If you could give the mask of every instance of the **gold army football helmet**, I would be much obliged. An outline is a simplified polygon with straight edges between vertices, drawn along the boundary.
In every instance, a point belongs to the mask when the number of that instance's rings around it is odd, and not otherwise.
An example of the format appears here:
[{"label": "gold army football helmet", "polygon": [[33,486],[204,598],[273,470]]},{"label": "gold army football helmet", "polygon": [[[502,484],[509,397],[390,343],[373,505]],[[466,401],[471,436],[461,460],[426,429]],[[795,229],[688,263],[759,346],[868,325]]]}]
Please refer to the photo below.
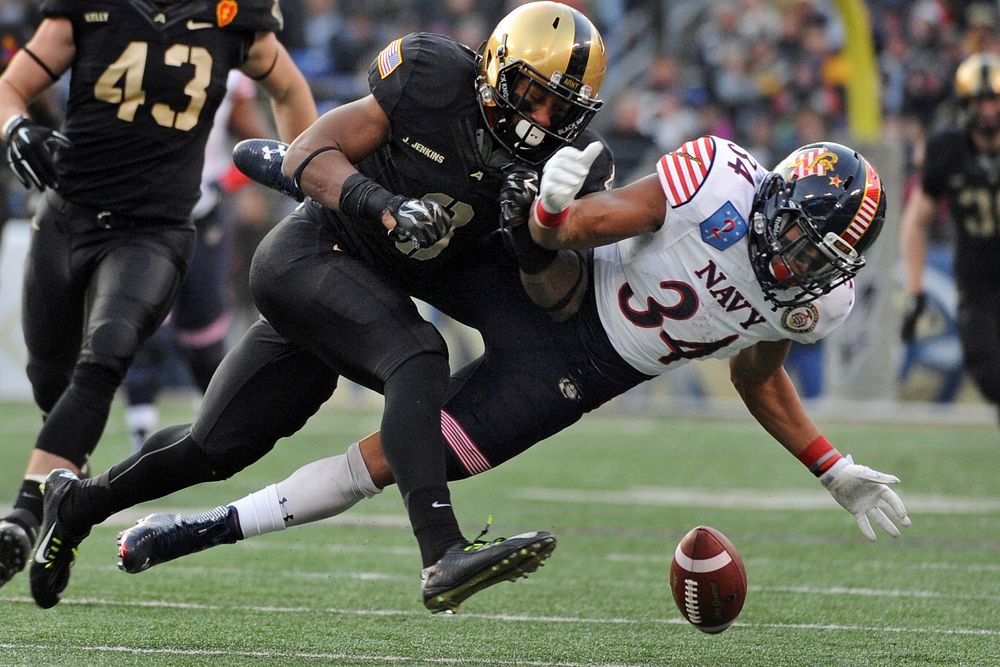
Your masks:
[{"label": "gold army football helmet", "polygon": [[[477,93],[485,121],[495,139],[522,161],[533,165],[543,161],[559,148],[571,142],[587,125],[604,103],[597,96],[606,71],[606,54],[603,40],[594,25],[579,11],[558,2],[542,1],[522,5],[503,18],[480,49]],[[531,119],[532,104],[542,99],[542,92],[556,96],[549,128],[542,127]]]},{"label": "gold army football helmet", "polygon": [[954,85],[955,93],[961,104],[966,127],[972,131],[991,136],[1000,132],[1000,116],[995,103],[983,101],[1000,99],[1000,55],[989,53],[977,53],[966,58],[959,66],[956,72]]},{"label": "gold army football helmet", "polygon": [[956,95],[963,101],[981,97],[995,97],[1000,96],[1000,55],[989,53],[977,53],[966,58],[959,66],[956,72],[954,86]]}]

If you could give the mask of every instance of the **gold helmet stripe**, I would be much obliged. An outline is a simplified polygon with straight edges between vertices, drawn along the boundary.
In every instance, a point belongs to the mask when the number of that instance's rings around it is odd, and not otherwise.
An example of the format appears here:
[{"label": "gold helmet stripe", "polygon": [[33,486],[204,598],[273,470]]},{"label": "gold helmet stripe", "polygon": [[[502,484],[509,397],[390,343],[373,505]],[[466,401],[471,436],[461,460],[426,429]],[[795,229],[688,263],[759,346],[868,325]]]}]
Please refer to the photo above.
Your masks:
[{"label": "gold helmet stripe", "polygon": [[574,42],[570,58],[567,65],[566,75],[582,82],[587,69],[590,54],[593,46],[597,39],[594,26],[579,11],[569,11],[574,20]]}]

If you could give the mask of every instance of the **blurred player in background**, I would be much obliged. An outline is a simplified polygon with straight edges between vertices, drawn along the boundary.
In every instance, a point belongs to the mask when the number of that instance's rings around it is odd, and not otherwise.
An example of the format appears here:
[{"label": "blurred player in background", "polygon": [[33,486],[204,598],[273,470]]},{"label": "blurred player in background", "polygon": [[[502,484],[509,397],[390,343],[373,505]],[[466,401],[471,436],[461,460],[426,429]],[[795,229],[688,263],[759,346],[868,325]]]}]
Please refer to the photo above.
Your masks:
[{"label": "blurred player in background", "polygon": [[946,201],[954,224],[956,241],[954,269],[959,297],[957,324],[964,366],[982,395],[989,402],[1000,408],[1000,54],[977,53],[963,61],[956,72],[954,92],[963,107],[964,124],[937,132],[929,138],[919,183],[914,189],[902,213],[900,241],[905,273],[906,303],[901,331],[903,342],[915,340],[918,322],[928,302],[922,283],[929,228],[941,201]]},{"label": "blurred player in background", "polygon": [[[0,116],[8,165],[25,187],[46,191],[35,217],[25,270],[21,319],[28,352],[27,374],[44,420],[11,513],[0,521],[0,586],[25,566],[43,514],[40,484],[54,467],[82,471],[103,432],[114,396],[139,345],[154,332],[169,311],[195,250],[195,231],[190,215],[197,200],[207,138],[231,69],[240,68],[269,92],[280,136],[293,139],[316,118],[316,111],[309,86],[274,33],[283,26],[276,0],[213,1],[203,0],[181,3],[80,3],[67,0],[45,0],[41,5],[43,21],[0,78]],[[70,69],[72,73],[62,132],[54,132],[28,117],[28,105]]]},{"label": "blurred player in background", "polygon": [[257,103],[255,82],[240,71],[235,70],[229,73],[226,95],[219,107],[206,146],[206,153],[201,182],[201,195],[192,212],[197,234],[197,242],[190,269],[181,286],[170,314],[159,330],[142,345],[127,373],[124,384],[128,405],[124,414],[133,451],[138,451],[148,435],[157,430],[160,422],[156,399],[163,386],[163,364],[171,346],[178,351],[196,386],[204,392],[212,375],[226,353],[226,339],[233,317],[233,300],[230,287],[234,231],[238,214],[231,195],[250,181],[232,165],[232,136],[239,140],[271,134]]},{"label": "blurred player in background", "polygon": [[[495,467],[645,380],[697,359],[728,357],[734,386],[757,421],[811,472],[857,522],[866,539],[876,540],[872,520],[894,537],[900,534],[894,522],[910,526],[905,506],[890,486],[900,480],[858,464],[838,452],[809,419],[782,364],[791,342],[812,343],[833,333],[848,317],[854,305],[853,278],[884,224],[885,196],[877,171],[859,153],[839,144],[822,142],[801,147],[770,173],[737,144],[706,135],[662,157],[654,173],[626,187],[574,200],[602,146],[596,142],[583,151],[564,147],[546,163],[540,187],[535,172],[521,168],[508,174],[502,196],[503,232],[517,248],[521,273],[502,267],[477,289],[498,312],[521,303],[528,293],[553,319],[513,318],[502,341],[485,336],[487,354],[457,374],[439,420],[447,447],[449,480],[465,478]],[[345,454],[305,465],[283,481],[199,516],[153,514],[119,535],[120,568],[133,573],[195,551],[339,514],[394,481],[378,432],[350,446]],[[62,491],[46,494],[46,521],[54,521],[59,534],[85,529],[112,511],[94,512],[95,502],[106,502],[110,490],[54,472]],[[558,251],[538,271],[526,271],[524,259]],[[234,442],[253,443],[253,424],[228,432]]]}]

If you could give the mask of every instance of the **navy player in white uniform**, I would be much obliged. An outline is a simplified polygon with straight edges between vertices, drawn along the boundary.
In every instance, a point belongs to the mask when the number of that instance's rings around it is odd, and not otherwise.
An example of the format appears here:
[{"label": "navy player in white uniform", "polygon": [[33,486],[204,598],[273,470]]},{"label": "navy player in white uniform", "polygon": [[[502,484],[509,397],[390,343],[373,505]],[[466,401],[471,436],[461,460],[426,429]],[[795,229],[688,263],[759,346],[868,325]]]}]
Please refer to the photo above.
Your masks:
[{"label": "navy player in white uniform", "polygon": [[[902,501],[890,487],[899,479],[858,464],[839,453],[808,418],[781,363],[791,341],[814,342],[831,334],[846,320],[854,304],[853,276],[864,266],[863,253],[879,234],[885,216],[885,196],[877,171],[858,153],[835,143],[813,144],[794,151],[772,172],[765,171],[746,150],[711,135],[687,143],[660,159],[656,173],[624,188],[589,195],[571,204],[601,146],[561,149],[546,164],[537,205],[531,200],[538,189],[530,178],[515,177],[511,188],[528,194],[519,201],[536,206],[529,227],[540,243],[559,250],[597,246],[586,265],[594,281],[566,324],[516,328],[518,353],[494,349],[456,377],[454,391],[441,414],[442,431],[448,445],[449,479],[469,477],[499,465],[548,435],[638,383],[697,358],[729,357],[734,385],[756,419],[827,488],[835,500],[854,516],[866,539],[876,540],[872,520],[895,538],[910,521]],[[120,535],[120,568],[132,573],[199,550],[339,514],[394,481],[376,433],[350,446],[345,454],[307,464],[286,479],[211,512],[190,516],[153,514]],[[576,260],[538,274],[560,285],[575,284]],[[558,350],[537,347],[538,337],[556,342]],[[540,281],[534,277],[525,287],[536,292]],[[571,276],[555,275],[569,267]]]},{"label": "navy player in white uniform", "polygon": [[[118,509],[192,485],[230,476],[267,453],[278,439],[293,434],[328,400],[341,375],[384,394],[382,444],[405,503],[421,554],[423,604],[432,611],[454,610],[466,597],[492,584],[534,571],[556,546],[550,532],[532,532],[505,539],[466,541],[457,525],[447,486],[448,466],[440,413],[449,391],[450,371],[444,338],[417,313],[412,295],[481,332],[489,345],[513,352],[524,326],[544,331],[548,320],[520,288],[516,267],[495,233],[505,169],[516,163],[537,165],[563,145],[594,141],[585,126],[602,104],[597,95],[607,66],[603,43],[592,23],[576,10],[555,2],[534,2],[519,7],[501,21],[478,54],[447,37],[416,32],[391,42],[369,66],[370,95],[326,113],[290,145],[282,167],[310,198],[276,226],[259,245],[251,267],[251,291],[264,318],[253,325],[215,373],[193,425],[163,429],[149,438],[140,453],[96,478],[78,483],[69,473],[50,476],[45,491],[51,529],[62,545],[59,551],[40,547],[31,571],[36,603],[53,606],[67,583],[75,547],[93,525]],[[611,158],[606,156],[582,187],[598,190],[612,177]]]}]

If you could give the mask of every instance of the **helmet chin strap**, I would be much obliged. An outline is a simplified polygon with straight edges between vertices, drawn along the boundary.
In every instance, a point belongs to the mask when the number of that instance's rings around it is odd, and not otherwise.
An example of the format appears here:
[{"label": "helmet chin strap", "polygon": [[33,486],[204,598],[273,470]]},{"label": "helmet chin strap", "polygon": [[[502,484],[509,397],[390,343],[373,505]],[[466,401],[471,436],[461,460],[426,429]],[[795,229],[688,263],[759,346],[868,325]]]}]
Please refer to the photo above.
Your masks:
[{"label": "helmet chin strap", "polygon": [[535,147],[541,144],[545,136],[543,131],[537,126],[522,118],[515,124],[515,133],[528,147]]}]

